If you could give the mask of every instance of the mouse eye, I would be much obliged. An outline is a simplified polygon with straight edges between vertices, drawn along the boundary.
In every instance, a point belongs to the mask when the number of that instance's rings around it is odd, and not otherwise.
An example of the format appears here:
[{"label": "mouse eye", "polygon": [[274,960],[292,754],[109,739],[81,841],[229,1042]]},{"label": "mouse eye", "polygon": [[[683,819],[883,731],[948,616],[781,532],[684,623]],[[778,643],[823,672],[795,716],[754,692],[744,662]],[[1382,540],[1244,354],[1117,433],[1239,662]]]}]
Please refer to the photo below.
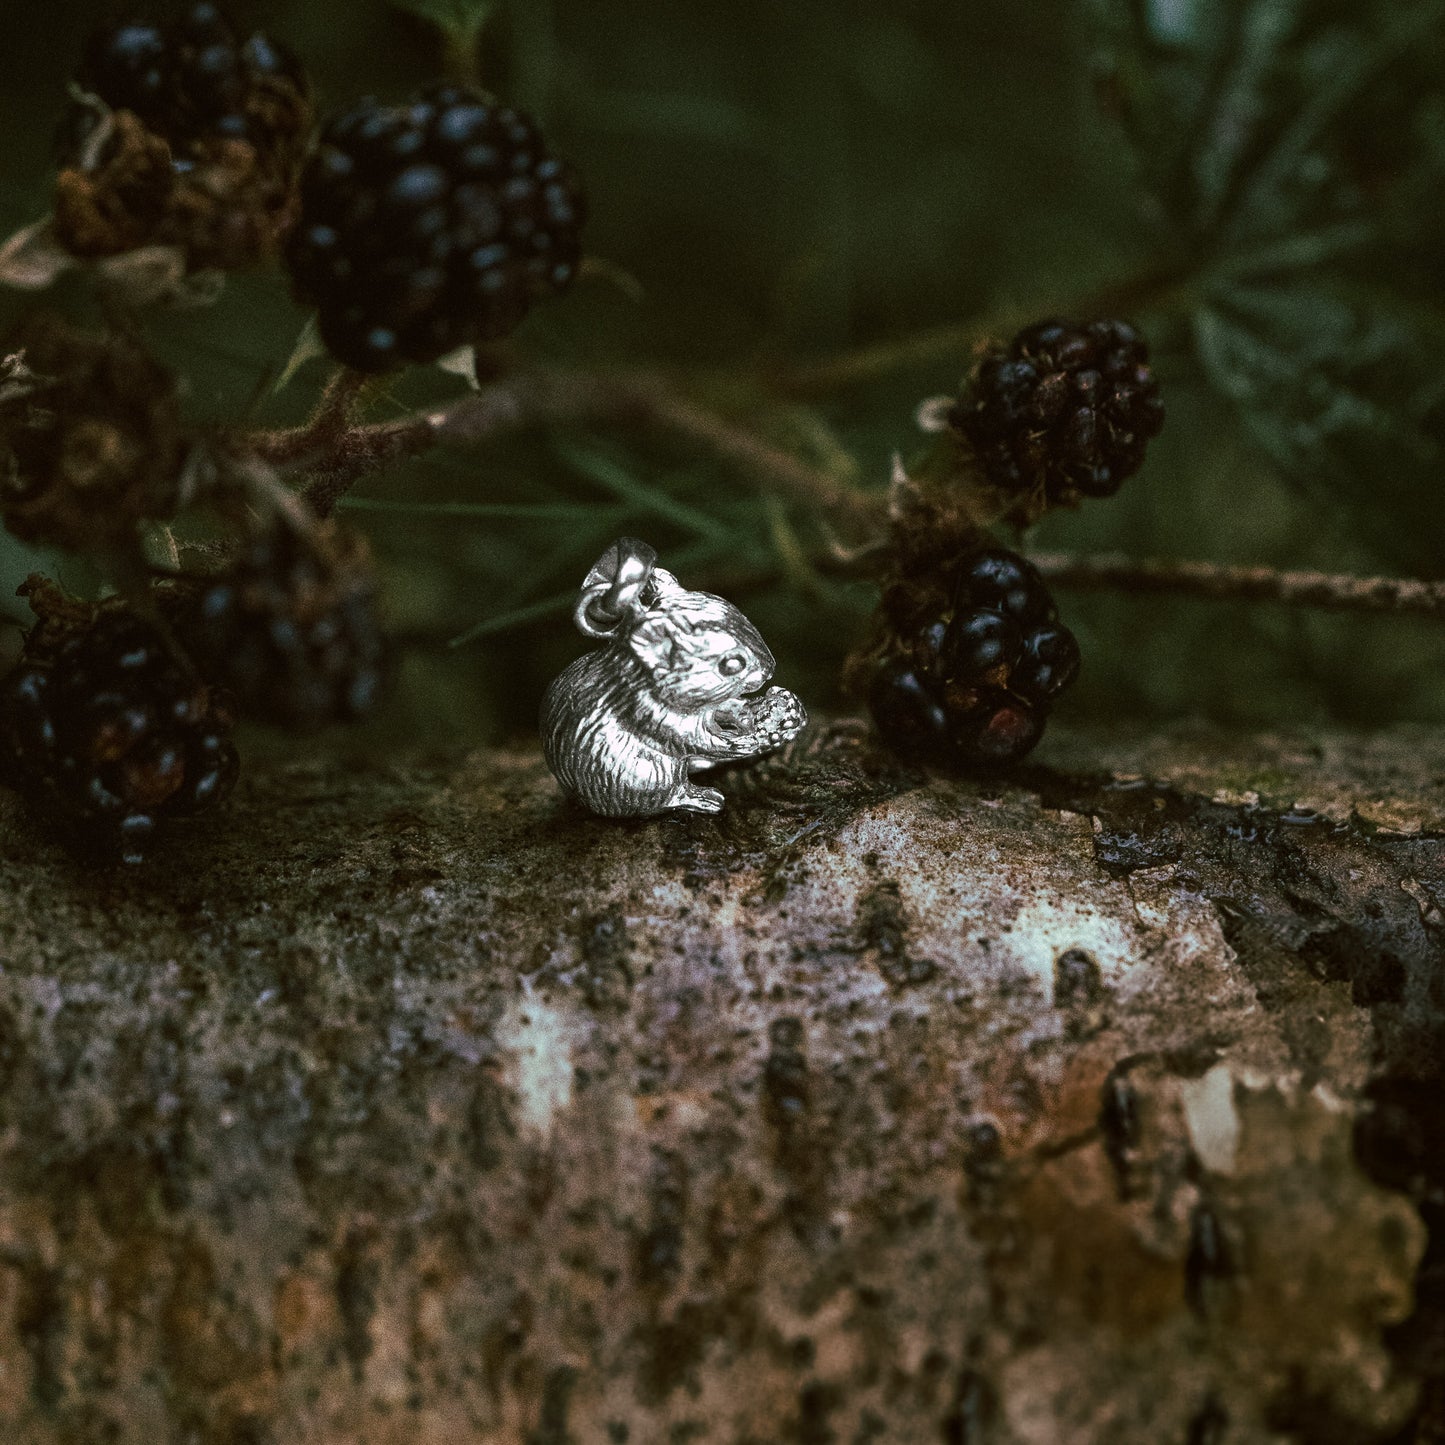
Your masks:
[{"label": "mouse eye", "polygon": [[742,672],[746,665],[746,659],[739,653],[732,653],[723,658],[719,666],[720,672],[726,676],[734,676]]}]

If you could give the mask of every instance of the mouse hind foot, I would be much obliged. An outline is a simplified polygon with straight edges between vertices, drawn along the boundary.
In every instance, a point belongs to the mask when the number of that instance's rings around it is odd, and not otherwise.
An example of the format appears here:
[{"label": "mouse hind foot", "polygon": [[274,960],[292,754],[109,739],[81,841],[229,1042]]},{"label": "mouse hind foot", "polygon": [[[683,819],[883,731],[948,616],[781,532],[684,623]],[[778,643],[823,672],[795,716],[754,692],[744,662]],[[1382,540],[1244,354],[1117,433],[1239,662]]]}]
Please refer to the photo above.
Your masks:
[{"label": "mouse hind foot", "polygon": [[682,783],[673,791],[664,807],[669,810],[685,810],[706,813],[717,813],[723,808],[725,800],[723,794],[716,789],[695,786],[690,783]]}]

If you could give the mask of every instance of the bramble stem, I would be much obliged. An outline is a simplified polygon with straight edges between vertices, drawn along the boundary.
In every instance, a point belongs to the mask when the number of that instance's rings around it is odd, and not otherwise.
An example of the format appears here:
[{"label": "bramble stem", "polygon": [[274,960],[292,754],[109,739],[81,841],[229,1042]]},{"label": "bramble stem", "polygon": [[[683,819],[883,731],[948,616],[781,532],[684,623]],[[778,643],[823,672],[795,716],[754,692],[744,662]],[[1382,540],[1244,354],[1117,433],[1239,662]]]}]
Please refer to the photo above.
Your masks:
[{"label": "bramble stem", "polygon": [[[545,425],[642,427],[673,434],[706,450],[755,480],[770,495],[805,506],[866,545],[860,555],[872,560],[884,528],[885,497],[855,488],[684,396],[663,377],[649,372],[515,371],[431,412],[390,422],[354,424],[349,419],[367,380],[347,371],[336,375],[311,420],[298,429],[248,438],[248,450],[260,459],[302,468],[310,475],[303,496],[318,516],[328,516],[356,480],[397,460],[418,456],[440,444],[475,446],[525,428]],[[1049,552],[1031,558],[1050,582],[1067,589],[1189,595],[1220,600],[1261,601],[1345,611],[1445,616],[1445,582],[1333,574],[1183,560],[1138,560],[1118,555],[1074,556]]]},{"label": "bramble stem", "polygon": [[807,503],[825,515],[869,535],[881,525],[886,501],[884,495],[863,492],[679,395],[661,391],[654,397],[648,419],[661,428],[700,445],[745,473],[757,477],[772,494],[784,500]]},{"label": "bramble stem", "polygon": [[438,444],[478,445],[523,428],[545,425],[641,427],[667,433],[694,444],[754,479],[765,491],[785,501],[804,504],[851,533],[873,534],[881,524],[883,497],[862,492],[680,393],[665,377],[645,372],[513,371],[485,384],[481,391],[457,399],[429,413],[390,422],[354,425],[349,418],[358,391],[339,376],[309,422],[298,428],[243,438],[242,449],[272,464],[302,469],[311,475],[304,494],[317,513],[327,516],[356,479],[393,461],[421,454]]},{"label": "bramble stem", "polygon": [[1386,612],[1445,618],[1445,583],[1386,577],[1363,577],[1307,571],[1287,571],[1264,566],[1241,566],[1198,561],[1136,560],[1116,554],[1084,556],[1049,553],[1030,555],[1030,559],[1051,583],[1069,589],[1186,595],[1232,601],[1263,601],[1341,611]]},{"label": "bramble stem", "polygon": [[256,433],[247,438],[246,450],[253,456],[274,466],[283,466],[296,462],[336,444],[351,425],[357,407],[374,379],[344,366],[333,371],[310,418],[302,426],[270,432]]}]

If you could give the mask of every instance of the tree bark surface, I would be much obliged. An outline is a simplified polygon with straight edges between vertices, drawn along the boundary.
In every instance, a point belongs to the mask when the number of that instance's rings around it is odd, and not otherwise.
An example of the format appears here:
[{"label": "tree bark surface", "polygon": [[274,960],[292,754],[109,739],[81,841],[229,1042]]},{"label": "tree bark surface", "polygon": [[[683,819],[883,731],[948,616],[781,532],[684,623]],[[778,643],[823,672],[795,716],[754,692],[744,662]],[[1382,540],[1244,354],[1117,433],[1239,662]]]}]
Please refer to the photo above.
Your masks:
[{"label": "tree bark surface", "polygon": [[1424,1441],[1445,1424],[1445,1126],[1441,1126],[1445,919],[1445,733],[1244,738],[1193,728],[1137,739],[1060,732],[1012,779],[958,781],[906,770],[846,722],[813,729],[783,755],[726,775],[724,815],[615,823],[566,805],[533,752],[274,762],[253,768],[226,813],[133,873],[88,873],[47,843],[13,797],[0,798],[0,1421],[12,1441],[280,1445],[617,1445],[883,1445],[1162,1445]]}]

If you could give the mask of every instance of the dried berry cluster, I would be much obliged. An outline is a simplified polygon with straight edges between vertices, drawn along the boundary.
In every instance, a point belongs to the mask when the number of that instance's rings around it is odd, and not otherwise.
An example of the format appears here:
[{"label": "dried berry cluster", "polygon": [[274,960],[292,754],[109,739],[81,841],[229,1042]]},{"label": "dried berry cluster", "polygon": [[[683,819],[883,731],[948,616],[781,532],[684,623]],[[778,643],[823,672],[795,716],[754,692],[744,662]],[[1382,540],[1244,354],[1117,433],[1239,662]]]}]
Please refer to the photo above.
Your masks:
[{"label": "dried berry cluster", "polygon": [[32,584],[28,589],[42,618],[28,637],[22,660],[0,686],[0,766],[52,828],[81,851],[139,863],[161,822],[200,811],[226,797],[237,775],[237,755],[230,739],[233,721],[227,698],[201,680],[187,662],[169,647],[159,629],[122,604],[69,607],[53,588]]},{"label": "dried berry cluster", "polygon": [[386,650],[377,619],[377,582],[363,538],[330,524],[302,530],[284,517],[253,538],[227,570],[203,582],[184,608],[178,624],[191,655],[206,660],[208,675],[228,688],[246,715],[293,730],[309,730],[329,723],[361,720],[373,711],[381,695],[386,673]]},{"label": "dried berry cluster", "polygon": [[565,290],[577,275],[585,205],[570,167],[551,154],[532,120],[514,109],[496,105],[474,91],[451,86],[431,88],[400,107],[365,100],[327,125],[301,182],[301,218],[286,255],[299,294],[318,305],[321,335],[334,355],[359,370],[383,370],[403,359],[426,362],[462,346],[496,339],[513,331],[537,298]]},{"label": "dried berry cluster", "polygon": [[59,243],[78,257],[104,257],[156,245],[179,248],[191,268],[234,269],[274,253],[291,217],[296,177],[313,119],[305,74],[285,49],[261,33],[242,38],[217,6],[199,2],[171,24],[128,22],[97,32],[87,46],[77,83],[102,106],[77,101],[63,124],[61,140],[63,167],[57,181],[54,222]]},{"label": "dried berry cluster", "polygon": [[87,334],[47,314],[30,317],[11,338],[12,356],[23,359],[24,372],[0,404],[0,512],[8,529],[21,540],[79,551],[125,553],[145,520],[173,517],[183,500],[186,442],[174,378],[130,338]]},{"label": "dried berry cluster", "polygon": [[27,635],[20,662],[0,684],[0,777],[23,792],[37,811],[67,842],[94,856],[139,862],[161,823],[200,811],[226,797],[237,773],[236,753],[228,738],[236,715],[299,731],[368,717],[381,698],[386,653],[377,615],[376,585],[364,543],[332,525],[305,525],[285,515],[260,532],[238,558],[214,575],[166,582],[135,605],[116,598],[99,605],[78,602],[38,576],[22,587],[39,619]]}]

